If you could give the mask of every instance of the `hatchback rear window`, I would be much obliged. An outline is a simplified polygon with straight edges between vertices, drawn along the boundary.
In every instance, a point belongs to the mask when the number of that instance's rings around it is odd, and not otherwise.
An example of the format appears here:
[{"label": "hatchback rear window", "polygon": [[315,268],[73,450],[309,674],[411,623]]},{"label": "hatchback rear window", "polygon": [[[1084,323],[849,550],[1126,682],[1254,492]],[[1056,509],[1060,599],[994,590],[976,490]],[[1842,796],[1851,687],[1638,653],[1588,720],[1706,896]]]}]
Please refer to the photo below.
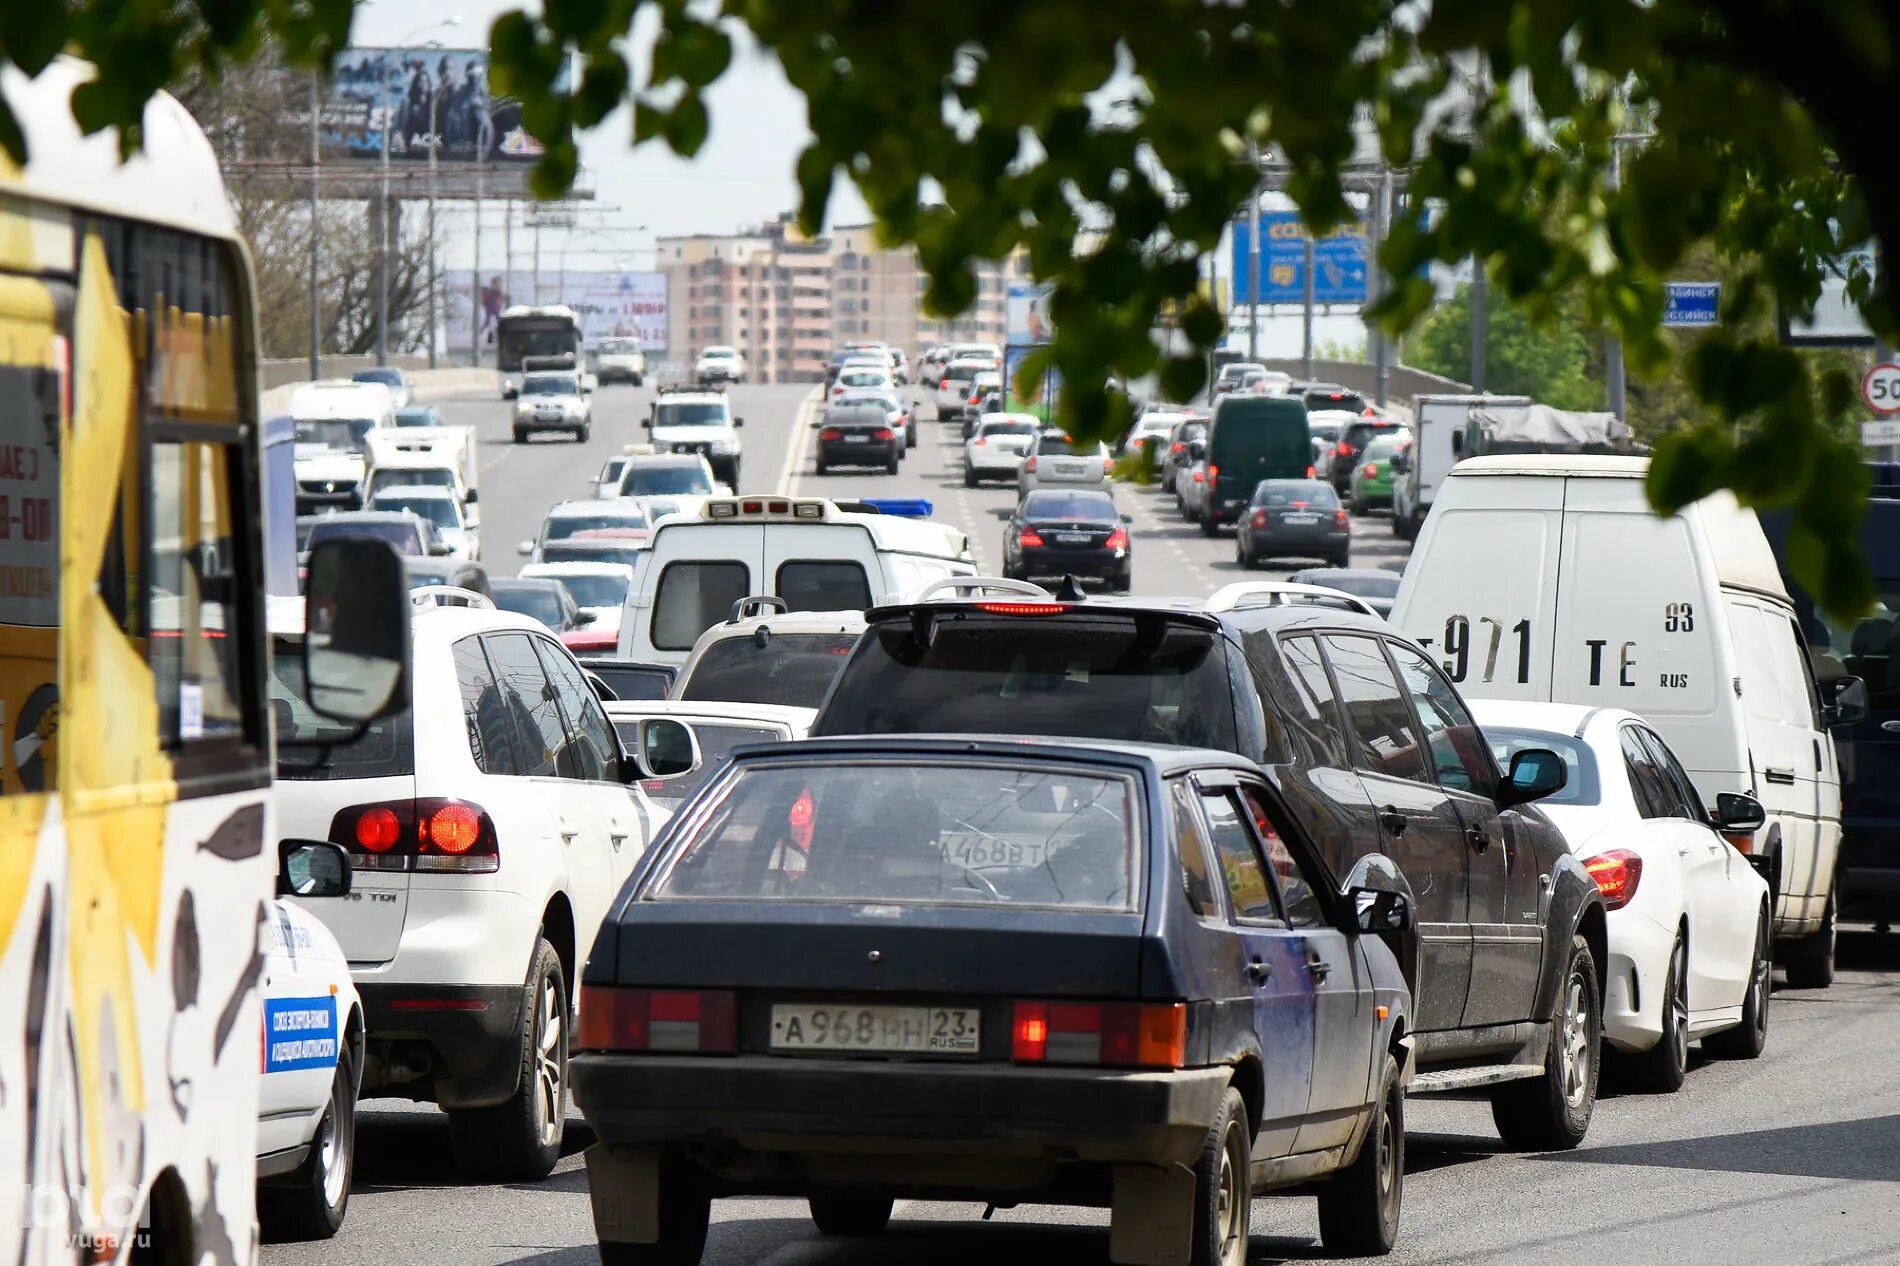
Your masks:
[{"label": "hatchback rear window", "polygon": [[1237,739],[1232,686],[1222,643],[1213,629],[1146,612],[1109,616],[1014,616],[952,611],[920,624],[906,618],[879,623],[851,657],[814,728],[814,734],[942,733],[1062,736],[1161,743],[1234,751]]},{"label": "hatchback rear window", "polygon": [[741,767],[677,849],[652,897],[1057,907],[1086,910],[1128,910],[1135,907],[1139,818],[1131,779],[1063,768],[1014,768],[988,763],[831,762]]},{"label": "hatchback rear window", "polygon": [[301,638],[276,638],[269,684],[277,747],[277,776],[284,779],[317,781],[402,776],[414,774],[414,745],[411,711],[406,705],[393,714],[370,722],[358,734],[356,725],[323,717],[309,704],[304,678]]},{"label": "hatchback rear window", "polygon": [[1338,508],[1339,504],[1335,490],[1325,481],[1266,480],[1257,488],[1252,504],[1273,508],[1292,507],[1302,503],[1309,508],[1330,510]]},{"label": "hatchback rear window", "polygon": [[854,633],[783,633],[769,636],[762,644],[752,636],[727,638],[708,646],[675,691],[674,698],[772,704],[817,708],[858,638]]},{"label": "hatchback rear window", "polygon": [[1077,446],[1067,435],[1044,433],[1037,441],[1034,450],[1038,455],[1045,456],[1101,455],[1103,449],[1099,443]]}]

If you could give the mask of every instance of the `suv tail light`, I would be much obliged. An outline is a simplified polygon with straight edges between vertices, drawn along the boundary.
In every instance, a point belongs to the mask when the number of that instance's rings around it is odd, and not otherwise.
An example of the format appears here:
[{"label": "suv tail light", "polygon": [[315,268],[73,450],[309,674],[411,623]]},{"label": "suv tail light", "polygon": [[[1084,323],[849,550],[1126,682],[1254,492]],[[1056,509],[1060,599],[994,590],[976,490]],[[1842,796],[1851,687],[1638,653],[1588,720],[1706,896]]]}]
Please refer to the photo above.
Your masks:
[{"label": "suv tail light", "polygon": [[355,870],[455,873],[493,873],[499,870],[498,839],[491,818],[480,806],[456,799],[431,797],[354,806],[340,810],[333,819],[328,838],[349,850]]},{"label": "suv tail light", "polygon": [[1337,446],[1335,452],[1335,456],[1351,458],[1354,454],[1354,451],[1350,443],[1342,441]]},{"label": "suv tail light", "polygon": [[1031,528],[1023,528],[1019,538],[1019,546],[1029,548],[1042,548],[1046,544],[1038,532]]},{"label": "suv tail light", "polygon": [[1585,869],[1596,883],[1604,900],[1606,910],[1614,911],[1627,905],[1633,898],[1639,886],[1643,865],[1640,855],[1626,849],[1615,849],[1588,859],[1584,863]]},{"label": "suv tail light", "polygon": [[1023,469],[1028,472],[1033,473],[1037,468],[1037,459],[1034,455],[1025,458],[1023,465]]},{"label": "suv tail light", "polygon": [[1206,481],[1211,488],[1218,481],[1220,468],[1215,464],[1210,462],[1206,467]]},{"label": "suv tail light", "polygon": [[1186,1063],[1186,1004],[1087,1003],[1017,1000],[1012,1007],[1012,1060],[1022,1063],[1178,1068]]},{"label": "suv tail light", "polygon": [[582,1050],[694,1053],[733,1053],[736,1049],[736,999],[732,991],[648,990],[582,985],[579,1001],[578,1044]]},{"label": "suv tail light", "polygon": [[1117,526],[1105,541],[1105,548],[1112,550],[1124,550],[1128,548],[1129,541],[1126,529]]}]

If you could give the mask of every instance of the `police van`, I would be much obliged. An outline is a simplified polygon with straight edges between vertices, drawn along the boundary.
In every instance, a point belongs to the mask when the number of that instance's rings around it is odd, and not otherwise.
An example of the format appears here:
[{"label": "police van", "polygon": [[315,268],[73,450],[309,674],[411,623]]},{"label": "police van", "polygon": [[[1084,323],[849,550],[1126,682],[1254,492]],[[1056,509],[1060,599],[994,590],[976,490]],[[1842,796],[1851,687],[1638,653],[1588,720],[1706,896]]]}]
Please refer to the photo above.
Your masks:
[{"label": "police van", "polygon": [[1759,520],[1724,491],[1666,518],[1655,516],[1644,495],[1648,458],[1551,454],[1471,458],[1450,469],[1422,530],[1389,619],[1427,648],[1466,695],[1628,708],[1650,721],[1680,757],[1706,804],[1724,792],[1748,791],[1763,803],[1770,817],[1747,850],[1775,893],[1777,953],[1798,988],[1831,983],[1836,919],[1835,878],[1841,833],[1840,771],[1831,730],[1865,713],[1865,691],[1858,678],[1840,675],[1817,689],[1800,626]]},{"label": "police van", "polygon": [[685,661],[701,633],[730,617],[737,602],[758,595],[780,598],[791,611],[861,610],[885,603],[906,601],[936,581],[976,573],[967,535],[950,525],[879,510],[866,503],[835,503],[827,499],[750,495],[708,498],[696,512],[660,518],[637,562],[618,649],[622,658],[678,664]]}]

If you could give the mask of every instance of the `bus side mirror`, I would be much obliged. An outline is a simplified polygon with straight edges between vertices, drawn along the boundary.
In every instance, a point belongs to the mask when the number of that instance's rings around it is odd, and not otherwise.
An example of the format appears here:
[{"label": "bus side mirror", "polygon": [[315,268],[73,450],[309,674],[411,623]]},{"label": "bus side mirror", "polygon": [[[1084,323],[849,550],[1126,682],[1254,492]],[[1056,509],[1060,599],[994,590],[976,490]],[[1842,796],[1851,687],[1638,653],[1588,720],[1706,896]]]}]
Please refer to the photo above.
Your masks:
[{"label": "bus side mirror", "polygon": [[307,627],[303,647],[308,700],[323,715],[340,721],[364,723],[406,706],[406,692],[401,691],[410,654],[410,599],[403,561],[386,542],[364,538],[339,538],[322,541],[310,551],[305,597]]}]

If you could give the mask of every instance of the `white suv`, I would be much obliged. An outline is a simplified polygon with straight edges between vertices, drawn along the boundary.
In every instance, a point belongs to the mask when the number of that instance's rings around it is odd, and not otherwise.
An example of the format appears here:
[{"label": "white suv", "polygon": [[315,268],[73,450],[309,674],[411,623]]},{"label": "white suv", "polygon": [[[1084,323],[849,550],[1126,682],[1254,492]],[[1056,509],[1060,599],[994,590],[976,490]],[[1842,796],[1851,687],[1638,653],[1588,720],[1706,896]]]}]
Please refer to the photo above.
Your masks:
[{"label": "white suv", "polygon": [[333,840],[350,852],[355,875],[347,897],[301,903],[332,930],[348,958],[365,1017],[362,1094],[437,1103],[448,1112],[455,1158],[464,1168],[499,1178],[532,1180],[548,1173],[560,1155],[566,1112],[567,1059],[576,974],[615,895],[641,855],[660,817],[633,782],[648,773],[638,758],[629,758],[573,655],[535,621],[485,607],[425,606],[413,614],[410,707],[360,731],[321,719],[307,704],[295,639],[279,634],[271,687],[278,745],[277,799],[283,836]]},{"label": "white suv", "polygon": [[722,391],[692,388],[672,389],[662,387],[643,426],[651,432],[650,442],[658,452],[697,453],[709,460],[715,478],[738,492],[743,443],[737,433],[744,420],[734,416]]},{"label": "white suv", "polygon": [[722,383],[744,383],[746,372],[744,358],[736,349],[728,346],[712,346],[702,350],[696,360],[694,367],[694,380],[699,384]]}]

